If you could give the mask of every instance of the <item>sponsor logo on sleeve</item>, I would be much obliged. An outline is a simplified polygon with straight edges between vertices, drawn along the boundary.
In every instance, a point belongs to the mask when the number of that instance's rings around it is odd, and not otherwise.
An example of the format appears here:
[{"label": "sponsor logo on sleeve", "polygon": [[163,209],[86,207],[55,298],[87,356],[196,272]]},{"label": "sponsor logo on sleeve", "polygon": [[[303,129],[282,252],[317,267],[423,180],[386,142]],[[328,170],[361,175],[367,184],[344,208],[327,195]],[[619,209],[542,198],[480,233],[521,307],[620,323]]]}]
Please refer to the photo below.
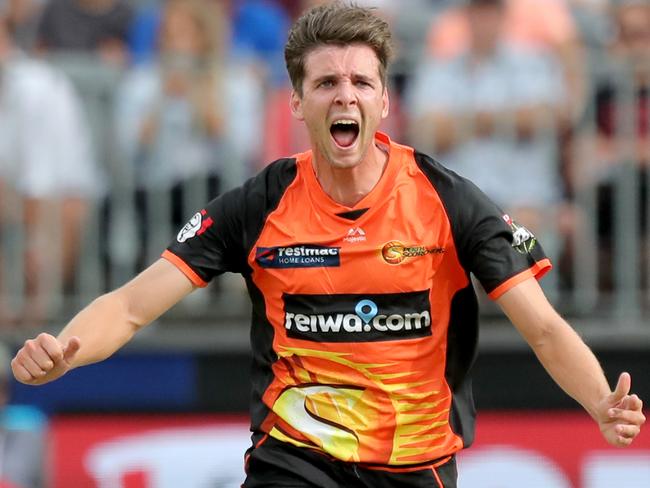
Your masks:
[{"label": "sponsor logo on sleeve", "polygon": [[509,225],[512,231],[512,247],[522,254],[530,253],[537,244],[536,238],[532,232],[525,227],[518,224],[506,214],[503,217],[504,221]]},{"label": "sponsor logo on sleeve", "polygon": [[432,323],[429,296],[429,290],[391,294],[373,294],[355,295],[351,294],[329,295],[293,295],[287,294],[283,295],[285,314],[284,326],[288,337],[319,342],[366,342],[400,340],[430,336]]},{"label": "sponsor logo on sleeve", "polygon": [[387,263],[395,265],[399,264],[408,258],[412,258],[424,256],[430,254],[441,254],[445,252],[445,249],[441,247],[432,247],[405,245],[402,242],[394,240],[388,242],[382,247],[381,252],[383,258]]},{"label": "sponsor logo on sleeve", "polygon": [[340,247],[331,247],[309,244],[297,244],[290,246],[266,247],[258,247],[256,250],[256,262],[263,268],[301,268],[324,267],[340,267]]},{"label": "sponsor logo on sleeve", "polygon": [[189,239],[202,234],[214,223],[211,217],[206,217],[207,211],[204,209],[192,216],[179,232],[177,236],[177,242],[182,243]]}]

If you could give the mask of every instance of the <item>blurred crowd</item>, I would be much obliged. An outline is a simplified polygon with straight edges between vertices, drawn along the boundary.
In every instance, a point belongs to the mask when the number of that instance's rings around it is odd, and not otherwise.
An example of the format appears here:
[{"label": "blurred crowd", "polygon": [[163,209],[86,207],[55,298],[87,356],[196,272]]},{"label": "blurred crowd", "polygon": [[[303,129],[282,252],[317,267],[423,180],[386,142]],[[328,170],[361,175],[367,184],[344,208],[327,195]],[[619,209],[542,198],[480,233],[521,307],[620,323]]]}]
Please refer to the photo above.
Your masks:
[{"label": "blurred crowd", "polygon": [[[100,270],[107,276],[125,261],[137,270],[149,263],[196,208],[277,158],[306,149],[306,132],[289,112],[290,85],[284,69],[283,46],[292,20],[315,0],[0,0],[0,323],[37,320],[46,315],[51,289],[73,290],[78,284],[78,260],[92,214],[99,215],[97,248],[102,256]],[[631,228],[637,242],[634,268],[647,268],[648,168],[650,157],[650,0],[358,0],[358,4],[378,7],[393,27],[399,53],[391,75],[391,114],[384,127],[393,139],[421,149],[473,181],[510,214],[538,235],[559,268],[559,288],[572,286],[576,234],[596,238],[599,263],[598,287],[604,289],[617,285],[611,251],[620,228]],[[7,302],[8,290],[17,290],[25,297],[19,309]],[[637,285],[648,287],[647,278],[639,275]],[[20,260],[8,251],[19,248]]]}]

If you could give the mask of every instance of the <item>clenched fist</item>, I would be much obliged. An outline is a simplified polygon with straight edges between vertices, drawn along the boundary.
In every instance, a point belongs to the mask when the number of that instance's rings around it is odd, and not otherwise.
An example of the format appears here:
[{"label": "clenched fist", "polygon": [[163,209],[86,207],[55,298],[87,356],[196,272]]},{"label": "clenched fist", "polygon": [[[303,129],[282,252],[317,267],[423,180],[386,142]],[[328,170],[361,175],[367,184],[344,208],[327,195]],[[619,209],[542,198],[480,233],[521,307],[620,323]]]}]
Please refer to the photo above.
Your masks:
[{"label": "clenched fist", "polygon": [[19,382],[30,385],[41,385],[57,379],[71,369],[72,361],[81,346],[80,338],[72,337],[65,342],[61,342],[55,337],[46,333],[41,333],[36,338],[27,340],[11,362],[11,366],[14,376]]},{"label": "clenched fist", "polygon": [[643,411],[643,401],[635,394],[630,395],[631,379],[629,373],[622,373],[613,392],[602,400],[597,407],[597,421],[604,437],[611,445],[622,447],[630,445],[639,434],[642,426],[646,420]]}]

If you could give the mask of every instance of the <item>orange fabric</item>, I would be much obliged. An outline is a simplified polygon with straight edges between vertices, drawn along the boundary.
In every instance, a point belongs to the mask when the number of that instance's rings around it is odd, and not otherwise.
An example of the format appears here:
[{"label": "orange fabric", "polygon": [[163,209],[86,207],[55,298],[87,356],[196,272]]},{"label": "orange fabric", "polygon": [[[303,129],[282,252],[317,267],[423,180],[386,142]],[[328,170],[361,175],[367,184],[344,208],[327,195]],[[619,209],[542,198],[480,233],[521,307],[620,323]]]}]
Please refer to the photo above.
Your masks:
[{"label": "orange fabric", "polygon": [[518,284],[530,278],[541,279],[546,273],[552,269],[552,265],[549,259],[543,259],[531,267],[512,277],[493,290],[488,296],[494,300],[498,298]]},{"label": "orange fabric", "polygon": [[439,488],[444,488],[444,486],[434,466],[431,469],[436,480],[439,486]]},{"label": "orange fabric", "polygon": [[206,282],[197,274],[180,258],[168,250],[166,250],[162,253],[161,257],[169,261],[181,270],[196,286],[201,287],[206,287],[208,283]]}]

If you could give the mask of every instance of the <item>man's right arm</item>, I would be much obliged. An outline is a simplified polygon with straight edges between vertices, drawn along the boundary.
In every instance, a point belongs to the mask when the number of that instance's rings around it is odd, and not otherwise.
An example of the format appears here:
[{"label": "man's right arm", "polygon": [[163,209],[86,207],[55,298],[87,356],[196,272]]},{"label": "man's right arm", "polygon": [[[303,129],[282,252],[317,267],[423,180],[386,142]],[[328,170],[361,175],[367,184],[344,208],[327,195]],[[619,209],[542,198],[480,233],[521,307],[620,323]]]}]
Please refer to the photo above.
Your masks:
[{"label": "man's right arm", "polygon": [[125,285],[96,299],[76,315],[65,327],[57,337],[43,333],[33,339],[27,340],[11,362],[12,371],[18,381],[31,385],[39,385],[55,380],[73,368],[100,361],[109,357],[132,338],[137,331],[153,321],[196,288],[191,281],[175,266],[164,259],[160,259]]}]

